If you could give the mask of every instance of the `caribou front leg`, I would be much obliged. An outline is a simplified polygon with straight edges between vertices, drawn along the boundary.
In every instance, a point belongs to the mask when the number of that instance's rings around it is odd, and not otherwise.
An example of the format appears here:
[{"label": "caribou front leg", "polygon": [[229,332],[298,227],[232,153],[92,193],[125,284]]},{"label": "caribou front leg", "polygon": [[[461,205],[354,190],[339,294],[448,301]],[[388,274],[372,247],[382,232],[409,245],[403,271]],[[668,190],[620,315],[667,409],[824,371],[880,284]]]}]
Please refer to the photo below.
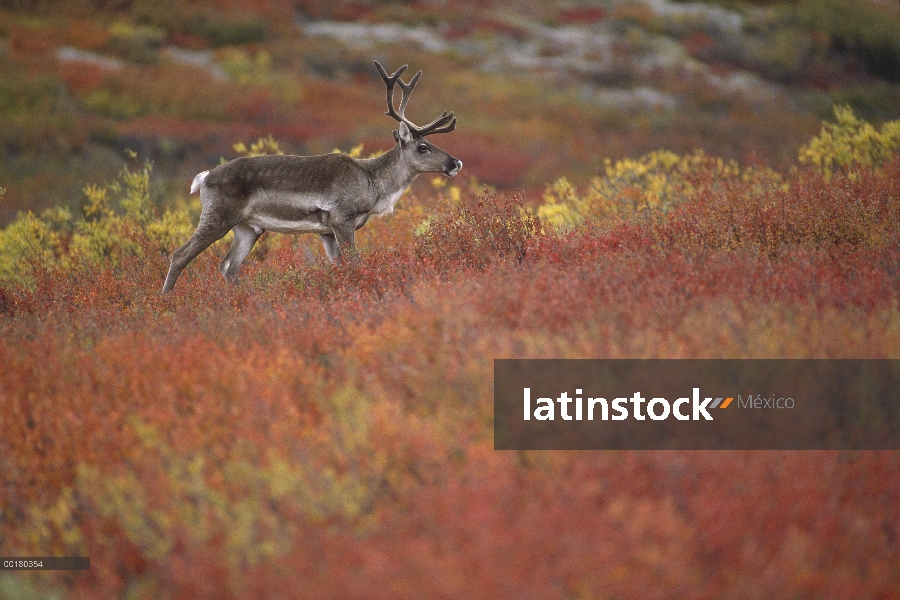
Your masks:
[{"label": "caribou front leg", "polygon": [[340,253],[334,233],[329,233],[327,234],[319,234],[328,258],[333,261],[339,261]]},{"label": "caribou front leg", "polygon": [[259,231],[243,223],[242,223],[235,226],[232,230],[234,234],[232,245],[228,253],[221,263],[219,269],[228,281],[237,282],[237,274],[242,264],[263,232]]},{"label": "caribou front leg", "polygon": [[334,261],[338,264],[342,263],[342,259],[355,260],[358,255],[355,246],[355,224],[353,220],[349,219],[336,222],[333,218],[330,223],[333,232],[333,236],[337,250],[337,255]]}]

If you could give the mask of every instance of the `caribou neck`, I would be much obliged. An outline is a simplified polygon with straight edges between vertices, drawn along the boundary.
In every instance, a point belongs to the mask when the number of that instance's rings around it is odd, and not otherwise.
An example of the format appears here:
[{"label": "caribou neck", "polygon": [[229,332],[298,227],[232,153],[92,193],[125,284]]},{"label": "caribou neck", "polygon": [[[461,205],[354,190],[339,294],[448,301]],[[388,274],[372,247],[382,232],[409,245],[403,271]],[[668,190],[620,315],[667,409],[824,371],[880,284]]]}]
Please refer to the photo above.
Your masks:
[{"label": "caribou neck", "polygon": [[389,151],[377,157],[362,160],[368,169],[370,176],[378,195],[378,204],[386,203],[390,205],[390,210],[395,202],[412,183],[419,172],[410,165],[402,153],[400,144],[397,144]]}]

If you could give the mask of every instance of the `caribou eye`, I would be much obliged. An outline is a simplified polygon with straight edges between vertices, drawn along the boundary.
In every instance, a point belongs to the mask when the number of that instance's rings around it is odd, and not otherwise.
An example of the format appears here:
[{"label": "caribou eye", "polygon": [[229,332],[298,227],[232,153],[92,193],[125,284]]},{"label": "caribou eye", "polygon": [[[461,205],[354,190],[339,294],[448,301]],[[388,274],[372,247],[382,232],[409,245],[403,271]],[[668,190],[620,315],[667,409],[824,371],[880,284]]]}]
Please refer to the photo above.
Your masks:
[{"label": "caribou eye", "polygon": [[427,144],[420,144],[418,147],[418,151],[421,153],[425,153],[429,151],[429,148]]}]

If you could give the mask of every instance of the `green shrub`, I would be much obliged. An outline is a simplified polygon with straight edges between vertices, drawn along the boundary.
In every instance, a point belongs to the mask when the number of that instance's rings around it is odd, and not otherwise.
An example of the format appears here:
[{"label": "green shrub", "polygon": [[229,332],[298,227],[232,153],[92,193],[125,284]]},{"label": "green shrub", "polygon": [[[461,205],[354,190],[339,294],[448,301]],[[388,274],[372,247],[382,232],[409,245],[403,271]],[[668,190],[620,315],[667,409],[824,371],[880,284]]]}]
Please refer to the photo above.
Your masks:
[{"label": "green shrub", "polygon": [[156,62],[157,58],[157,53],[165,40],[166,32],[160,28],[147,25],[133,25],[129,23],[120,21],[112,24],[109,28],[110,38],[108,44],[109,49],[123,58],[137,63],[148,64]]},{"label": "green shrub", "polygon": [[898,32],[900,20],[891,14],[855,0],[803,0],[785,5],[781,9],[788,19],[809,30],[826,33],[831,39],[836,50],[849,50],[858,53],[864,61],[867,71],[876,76],[896,82],[900,81],[900,36]]},{"label": "green shrub", "polygon": [[900,84],[893,84],[885,82],[865,82],[867,83],[829,92],[831,102],[827,107],[830,111],[834,104],[847,105],[851,107],[857,115],[867,120],[888,120],[897,116],[900,105]]},{"label": "green shrub", "polygon": [[268,22],[258,18],[244,20],[222,21],[215,19],[199,19],[194,26],[192,32],[209,40],[213,45],[222,46],[264,42],[268,32]]},{"label": "green shrub", "polygon": [[219,64],[227,75],[233,80],[242,84],[266,84],[272,79],[271,68],[272,58],[270,54],[264,50],[257,52],[255,56],[251,57],[248,52],[238,48],[229,48],[224,50]]}]

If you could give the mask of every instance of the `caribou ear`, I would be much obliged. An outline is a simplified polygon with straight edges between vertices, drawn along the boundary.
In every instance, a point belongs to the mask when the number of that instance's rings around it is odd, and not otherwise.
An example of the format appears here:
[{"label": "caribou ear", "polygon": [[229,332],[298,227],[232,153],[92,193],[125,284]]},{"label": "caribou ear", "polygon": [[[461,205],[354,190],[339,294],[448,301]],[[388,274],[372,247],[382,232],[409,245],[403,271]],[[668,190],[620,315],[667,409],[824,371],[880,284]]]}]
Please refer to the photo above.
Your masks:
[{"label": "caribou ear", "polygon": [[392,133],[393,137],[395,140],[395,142],[399,144],[400,142],[400,137],[397,130],[393,130]]},{"label": "caribou ear", "polygon": [[410,130],[405,122],[400,122],[399,129],[397,137],[399,143],[405,144],[413,142],[413,136]]}]

